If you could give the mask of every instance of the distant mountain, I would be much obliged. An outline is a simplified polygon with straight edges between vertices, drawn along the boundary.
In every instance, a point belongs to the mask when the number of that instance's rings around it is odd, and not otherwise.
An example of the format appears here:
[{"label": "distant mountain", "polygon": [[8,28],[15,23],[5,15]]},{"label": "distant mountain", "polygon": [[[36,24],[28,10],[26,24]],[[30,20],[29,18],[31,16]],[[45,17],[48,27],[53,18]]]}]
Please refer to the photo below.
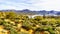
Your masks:
[{"label": "distant mountain", "polygon": [[22,10],[0,10],[1,11],[6,12],[13,11],[17,13],[18,14],[26,14],[33,15],[37,14],[38,16],[38,14],[43,15],[60,15],[60,11],[52,11],[54,10],[48,11],[43,10],[41,11],[33,11],[26,9]]}]

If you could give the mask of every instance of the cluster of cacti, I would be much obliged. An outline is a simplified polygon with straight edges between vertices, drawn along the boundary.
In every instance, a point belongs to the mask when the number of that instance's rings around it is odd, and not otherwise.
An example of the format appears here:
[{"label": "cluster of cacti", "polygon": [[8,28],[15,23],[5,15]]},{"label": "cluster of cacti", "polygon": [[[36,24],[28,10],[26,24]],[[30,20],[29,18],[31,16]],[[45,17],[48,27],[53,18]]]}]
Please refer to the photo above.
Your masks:
[{"label": "cluster of cacti", "polygon": [[0,34],[60,34],[60,16],[55,16],[57,17],[51,16],[35,16],[34,18],[30,18],[26,15],[19,15],[13,12],[0,12]]}]

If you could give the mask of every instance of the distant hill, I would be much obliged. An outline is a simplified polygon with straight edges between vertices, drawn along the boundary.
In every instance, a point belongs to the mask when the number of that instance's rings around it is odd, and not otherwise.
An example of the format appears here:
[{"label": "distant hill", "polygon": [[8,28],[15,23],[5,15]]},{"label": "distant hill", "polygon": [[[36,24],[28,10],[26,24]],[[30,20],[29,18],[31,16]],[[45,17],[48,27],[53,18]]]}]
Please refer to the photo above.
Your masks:
[{"label": "distant hill", "polygon": [[44,11],[46,10],[38,11],[33,11],[26,9],[22,10],[0,10],[0,11],[5,12],[13,11],[17,13],[18,14],[24,14],[33,15],[37,14],[38,16],[38,14],[43,15],[60,15],[60,11],[52,11],[54,10],[50,11]]}]

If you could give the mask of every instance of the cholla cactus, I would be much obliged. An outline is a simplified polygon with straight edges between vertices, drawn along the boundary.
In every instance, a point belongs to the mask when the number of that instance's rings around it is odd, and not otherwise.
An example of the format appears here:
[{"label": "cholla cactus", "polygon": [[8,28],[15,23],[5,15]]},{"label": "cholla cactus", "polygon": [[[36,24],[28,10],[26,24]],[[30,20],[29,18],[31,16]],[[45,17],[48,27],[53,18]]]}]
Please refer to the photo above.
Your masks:
[{"label": "cholla cactus", "polygon": [[46,31],[44,31],[44,34],[50,34],[50,32]]}]

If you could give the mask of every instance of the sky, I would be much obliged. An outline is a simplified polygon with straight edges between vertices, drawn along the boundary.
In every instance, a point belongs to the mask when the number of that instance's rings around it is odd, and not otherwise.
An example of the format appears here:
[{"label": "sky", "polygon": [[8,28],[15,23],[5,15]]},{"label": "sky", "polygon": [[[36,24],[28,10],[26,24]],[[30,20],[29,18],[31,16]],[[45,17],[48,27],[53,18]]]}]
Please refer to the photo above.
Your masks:
[{"label": "sky", "polygon": [[19,10],[27,9],[32,10],[45,10],[49,11],[50,10],[60,11],[60,0],[0,0],[0,10],[12,9]]}]

